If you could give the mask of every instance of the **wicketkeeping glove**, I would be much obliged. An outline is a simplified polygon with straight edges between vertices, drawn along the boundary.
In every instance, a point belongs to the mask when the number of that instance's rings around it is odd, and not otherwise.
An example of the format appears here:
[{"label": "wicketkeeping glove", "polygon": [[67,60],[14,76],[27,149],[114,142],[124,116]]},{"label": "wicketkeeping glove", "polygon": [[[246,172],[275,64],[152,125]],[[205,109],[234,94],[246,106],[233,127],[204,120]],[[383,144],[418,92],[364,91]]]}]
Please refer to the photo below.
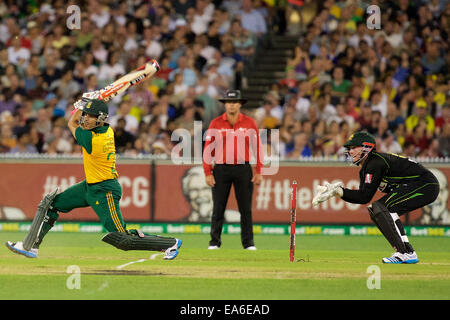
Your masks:
[{"label": "wicketkeeping glove", "polygon": [[313,198],[312,205],[315,206],[337,195],[342,196],[343,194],[343,183],[341,182],[336,182],[338,183],[331,184],[327,183],[326,182],[324,186],[319,185],[316,189],[316,196]]}]

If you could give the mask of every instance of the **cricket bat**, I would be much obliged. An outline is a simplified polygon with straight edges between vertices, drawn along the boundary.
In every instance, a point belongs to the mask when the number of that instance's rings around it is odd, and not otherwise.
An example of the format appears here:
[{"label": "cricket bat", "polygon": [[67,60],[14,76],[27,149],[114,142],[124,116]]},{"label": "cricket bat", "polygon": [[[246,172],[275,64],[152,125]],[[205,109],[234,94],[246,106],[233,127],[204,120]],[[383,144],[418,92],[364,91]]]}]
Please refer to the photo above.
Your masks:
[{"label": "cricket bat", "polygon": [[100,94],[98,99],[102,100],[107,101],[116,96],[120,94],[126,90],[130,87],[138,84],[150,77],[160,70],[160,67],[158,63],[154,58],[145,64],[127,74],[100,90]]},{"label": "cricket bat", "polygon": [[[138,84],[152,76],[161,69],[158,63],[154,58],[143,65],[118,79],[104,88],[99,90],[100,94],[97,98],[100,100],[108,101],[114,97],[122,93],[130,87]],[[76,105],[75,108],[72,112],[73,115],[77,109]],[[86,98],[82,98],[83,101],[87,101]],[[82,101],[80,99],[75,105]]]},{"label": "cricket bat", "polygon": [[297,182],[293,180],[292,187],[292,205],[291,209],[290,230],[290,262],[294,262],[295,252],[295,239],[296,219],[296,202],[297,186]]}]

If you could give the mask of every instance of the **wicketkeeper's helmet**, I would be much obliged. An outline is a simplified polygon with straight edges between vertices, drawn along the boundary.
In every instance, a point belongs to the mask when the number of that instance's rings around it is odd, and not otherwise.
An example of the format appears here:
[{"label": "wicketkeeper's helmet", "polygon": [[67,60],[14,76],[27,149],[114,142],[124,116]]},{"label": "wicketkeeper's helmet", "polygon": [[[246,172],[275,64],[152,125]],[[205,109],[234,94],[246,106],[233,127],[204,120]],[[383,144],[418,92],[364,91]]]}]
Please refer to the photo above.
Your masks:
[{"label": "wicketkeeper's helmet", "polygon": [[[376,149],[376,140],[372,135],[368,133],[363,131],[359,131],[351,135],[348,141],[343,145],[347,150],[346,154],[348,159],[351,160],[353,164],[358,165],[364,158],[368,156],[368,154]],[[363,147],[361,155],[357,160],[350,156],[349,151],[350,147]]]}]

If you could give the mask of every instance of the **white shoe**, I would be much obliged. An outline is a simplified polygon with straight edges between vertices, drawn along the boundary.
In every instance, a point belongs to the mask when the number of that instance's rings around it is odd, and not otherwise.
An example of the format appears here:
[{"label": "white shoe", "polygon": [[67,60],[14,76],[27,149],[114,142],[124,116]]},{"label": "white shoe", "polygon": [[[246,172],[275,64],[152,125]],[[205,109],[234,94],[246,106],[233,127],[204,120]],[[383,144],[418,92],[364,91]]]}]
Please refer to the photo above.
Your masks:
[{"label": "white shoe", "polygon": [[220,247],[216,245],[212,245],[208,247],[208,250],[216,250],[220,249]]},{"label": "white shoe", "polygon": [[250,247],[246,247],[245,250],[249,250],[254,251],[258,249],[254,246],[248,246]]},{"label": "white shoe", "polygon": [[182,240],[180,239],[175,239],[176,241],[174,245],[166,250],[163,259],[166,260],[171,260],[175,259],[179,252],[179,248],[180,248],[182,244]]},{"label": "white shoe", "polygon": [[407,264],[414,264],[418,262],[419,262],[416,252],[415,251],[411,253],[403,253],[395,252],[391,257],[387,258],[383,258],[382,261],[383,263],[392,264],[402,264],[406,263]]},{"label": "white shoe", "polygon": [[14,243],[10,241],[7,241],[5,244],[9,249],[15,253],[23,255],[29,258],[37,258],[38,256],[38,249],[34,248],[33,248],[28,251],[23,248],[23,242],[18,242]]}]

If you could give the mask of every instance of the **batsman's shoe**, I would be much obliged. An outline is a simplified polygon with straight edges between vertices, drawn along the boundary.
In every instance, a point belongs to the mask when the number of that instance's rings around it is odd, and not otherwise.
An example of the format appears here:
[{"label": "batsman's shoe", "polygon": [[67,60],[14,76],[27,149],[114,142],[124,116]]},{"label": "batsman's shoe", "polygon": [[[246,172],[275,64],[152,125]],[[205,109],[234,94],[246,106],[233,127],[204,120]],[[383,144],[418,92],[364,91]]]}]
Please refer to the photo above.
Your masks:
[{"label": "batsman's shoe", "polygon": [[383,258],[382,261],[383,263],[392,264],[414,264],[419,262],[416,252],[408,253],[403,253],[395,252],[392,256],[387,258]]},{"label": "batsman's shoe", "polygon": [[178,254],[180,248],[182,244],[182,240],[180,239],[175,239],[176,241],[176,243],[171,247],[166,250],[163,259],[166,260],[171,260],[175,259]]},{"label": "batsman's shoe", "polygon": [[216,245],[210,245],[208,248],[208,250],[216,250],[220,249],[220,247]]},{"label": "batsman's shoe", "polygon": [[38,256],[38,249],[34,248],[33,248],[28,251],[23,248],[23,242],[18,242],[14,243],[10,241],[8,241],[5,243],[8,248],[15,253],[23,255],[29,258],[37,258]]},{"label": "batsman's shoe", "polygon": [[250,247],[246,247],[245,250],[247,250],[254,251],[258,249],[254,246],[248,246]]}]

